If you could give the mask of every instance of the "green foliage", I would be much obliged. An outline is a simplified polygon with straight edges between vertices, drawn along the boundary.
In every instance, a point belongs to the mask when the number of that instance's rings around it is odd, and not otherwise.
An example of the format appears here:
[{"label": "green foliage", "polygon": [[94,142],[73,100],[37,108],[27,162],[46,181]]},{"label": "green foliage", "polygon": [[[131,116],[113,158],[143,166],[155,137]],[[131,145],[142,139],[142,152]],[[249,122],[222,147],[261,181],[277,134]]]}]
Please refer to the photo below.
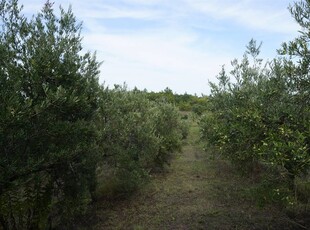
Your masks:
[{"label": "green foliage", "polygon": [[[261,205],[270,202],[277,203],[285,206],[293,203],[295,191],[295,198],[302,198],[303,201],[308,202],[304,197],[310,196],[306,189],[299,184],[307,184],[310,166],[310,124],[309,119],[310,115],[309,96],[310,83],[309,78],[309,17],[310,1],[302,1],[294,4],[290,9],[293,16],[302,29],[299,37],[289,43],[284,43],[278,53],[287,56],[264,63],[259,57],[261,44],[257,44],[255,40],[251,40],[241,61],[232,60],[232,70],[229,74],[224,67],[218,76],[218,83],[211,83],[211,94],[209,98],[208,111],[201,117],[200,124],[202,138],[207,141],[208,147],[215,147],[215,152],[222,155],[233,162],[242,172],[252,174],[253,178],[260,178],[264,171],[281,172],[281,180],[263,176],[260,186],[256,188],[255,195]],[[257,171],[258,165],[265,165],[266,169]],[[295,183],[300,179],[304,183]]]},{"label": "green foliage", "polygon": [[[255,174],[257,164],[263,163],[272,168],[284,170],[285,174],[288,179],[289,188],[294,188],[294,178],[307,174],[310,167],[309,138],[309,131],[310,127],[309,120],[310,114],[307,100],[303,101],[305,89],[295,85],[299,84],[298,75],[289,75],[293,72],[300,73],[289,61],[280,59],[264,64],[258,57],[261,44],[257,45],[255,41],[251,40],[241,62],[237,60],[232,61],[233,70],[228,75],[224,67],[218,77],[219,84],[211,83],[212,93],[209,99],[209,111],[202,116],[200,123],[202,138],[208,141],[208,145],[216,148],[218,152],[230,160],[240,169],[244,172],[251,172]],[[270,197],[275,198],[274,194],[269,193]]]},{"label": "green foliage", "polygon": [[267,180],[265,180],[261,181],[255,188],[251,189],[251,194],[254,198],[256,201],[258,206],[262,207],[268,204],[276,204],[283,207],[286,207],[294,204],[294,197],[291,190],[289,188],[285,183],[279,183],[278,181],[265,179]]},{"label": "green foliage", "polygon": [[156,113],[155,128],[155,135],[161,139],[161,145],[158,153],[156,157],[156,161],[157,165],[161,166],[169,161],[170,157],[170,153],[174,151],[179,151],[181,146],[182,133],[181,130],[183,126],[180,119],[180,115],[175,107],[164,103],[158,104],[158,109]]},{"label": "green foliage", "polygon": [[68,220],[78,212],[83,211],[92,191],[95,180],[96,133],[93,121],[98,105],[98,88],[97,77],[99,64],[91,54],[80,55],[81,47],[80,29],[81,25],[77,24],[70,8],[67,12],[62,9],[59,18],[55,15],[51,3],[47,2],[41,11],[29,21],[21,14],[17,1],[13,0],[7,1],[2,0],[0,10],[0,23],[2,27],[0,34],[1,45],[0,78],[0,147],[1,151],[0,162],[0,221],[4,229],[21,229],[44,228],[49,225],[53,226],[55,222]]},{"label": "green foliage", "polygon": [[104,90],[101,97],[100,118],[97,126],[100,132],[100,143],[102,155],[101,164],[102,164],[101,171],[99,175],[101,195],[112,195],[116,193],[126,193],[131,192],[144,182],[154,169],[161,169],[164,165],[168,163],[172,153],[180,149],[181,145],[181,128],[183,128],[179,114],[175,107],[164,102],[152,102],[148,100],[146,93],[135,91],[129,91],[124,87],[117,86],[114,90]]},{"label": "green foliage", "polygon": [[4,229],[40,229],[53,228],[59,224],[69,227],[76,216],[84,213],[96,190],[97,183],[112,184],[121,192],[131,192],[144,181],[153,169],[163,167],[169,160],[173,152],[179,150],[181,145],[181,132],[186,132],[176,108],[165,102],[150,102],[144,93],[130,92],[120,86],[111,91],[98,85],[99,64],[93,54],[87,53],[81,55],[82,48],[80,33],[82,24],[77,24],[71,9],[66,11],[60,7],[60,16],[56,16],[51,3],[47,2],[40,13],[28,20],[22,15],[17,0],[0,0],[0,50],[1,54],[0,67],[0,193],[0,223]]},{"label": "green foliage", "polygon": [[[234,68],[231,72],[231,76],[227,75],[224,66],[218,77],[219,85],[211,84],[212,88],[212,95],[209,106],[210,112],[204,115],[200,123],[201,123],[203,137],[208,139],[209,144],[217,147],[225,156],[231,160],[238,166],[244,167],[245,165],[251,167],[251,164],[257,161],[258,155],[253,151],[256,146],[256,143],[260,141],[264,131],[264,126],[262,122],[262,114],[260,110],[262,107],[262,102],[257,94],[263,86],[263,74],[268,71],[263,67],[261,61],[255,57],[257,52],[249,54],[253,57],[252,66],[248,57],[249,53],[245,53],[243,59],[240,64],[236,59],[232,63]],[[253,40],[249,45],[248,52],[255,49]],[[236,83],[231,83],[230,80],[231,77],[235,78]]]},{"label": "green foliage", "polygon": [[181,135],[183,140],[187,139],[187,138],[189,134],[190,124],[189,122],[191,121],[187,120],[181,120],[180,128],[181,130]]},{"label": "green foliage", "polygon": [[297,103],[296,109],[301,110],[309,110],[310,100],[310,95],[309,66],[310,62],[309,51],[309,35],[310,31],[309,22],[310,17],[309,15],[310,5],[310,1],[298,1],[289,7],[291,13],[296,22],[298,23],[301,28],[299,36],[292,41],[283,43],[282,48],[277,51],[282,55],[286,55],[289,57],[285,59],[284,64],[285,69],[291,89],[297,92],[295,99]]},{"label": "green foliage", "polygon": [[[191,111],[197,114],[198,115],[200,115],[207,110],[207,103],[208,101],[206,96],[203,96],[199,97],[195,95],[191,95],[186,93],[182,94],[179,94],[173,93],[171,89],[167,88],[164,91],[160,92],[146,92],[149,99],[153,101],[162,102],[167,102],[173,104],[178,107],[180,111],[187,111],[187,112]],[[138,91],[137,89],[134,90]]]}]

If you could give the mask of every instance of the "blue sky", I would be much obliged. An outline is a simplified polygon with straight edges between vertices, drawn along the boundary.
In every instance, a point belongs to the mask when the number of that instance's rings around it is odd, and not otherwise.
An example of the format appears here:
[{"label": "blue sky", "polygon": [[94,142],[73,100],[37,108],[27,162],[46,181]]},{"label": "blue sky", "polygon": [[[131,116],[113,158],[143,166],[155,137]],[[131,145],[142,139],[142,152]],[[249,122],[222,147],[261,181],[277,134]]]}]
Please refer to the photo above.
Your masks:
[{"label": "blue sky", "polygon": [[[263,42],[261,58],[270,59],[276,56],[276,50],[282,42],[290,40],[297,36],[298,27],[291,16],[287,8],[289,4],[293,4],[294,0],[170,0],[52,0],[56,6],[61,5],[66,9],[70,3],[78,20],[83,22],[83,46],[85,50],[96,51],[98,60],[103,62],[101,69],[100,82],[111,87],[115,84],[121,84],[125,82],[131,89],[136,86],[140,89],[146,89],[150,91],[160,91],[167,87],[178,93],[209,94],[208,81],[216,81],[216,76],[224,63],[229,69],[230,61],[235,58],[241,59],[247,44],[252,38]],[[19,0],[24,6],[24,14],[35,14],[44,4],[45,0]]]}]

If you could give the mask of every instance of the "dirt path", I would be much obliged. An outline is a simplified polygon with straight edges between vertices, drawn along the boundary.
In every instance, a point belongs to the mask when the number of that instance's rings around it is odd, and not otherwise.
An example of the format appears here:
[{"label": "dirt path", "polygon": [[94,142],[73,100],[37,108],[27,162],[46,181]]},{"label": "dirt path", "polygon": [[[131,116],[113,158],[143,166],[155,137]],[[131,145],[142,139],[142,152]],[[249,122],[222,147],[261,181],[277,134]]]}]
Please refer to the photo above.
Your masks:
[{"label": "dirt path", "polygon": [[97,204],[96,210],[98,218],[95,229],[131,229],[135,230],[142,229],[295,229],[299,229],[296,225],[287,221],[287,218],[274,208],[266,207],[263,209],[257,208],[257,205],[247,197],[245,188],[248,182],[238,176],[226,162],[219,160],[210,160],[197,142],[198,138],[198,127],[194,125],[191,129],[189,140],[182,152],[174,159],[168,172],[156,175],[152,178],[151,182],[144,187],[127,200],[113,202],[113,205],[104,203]]}]

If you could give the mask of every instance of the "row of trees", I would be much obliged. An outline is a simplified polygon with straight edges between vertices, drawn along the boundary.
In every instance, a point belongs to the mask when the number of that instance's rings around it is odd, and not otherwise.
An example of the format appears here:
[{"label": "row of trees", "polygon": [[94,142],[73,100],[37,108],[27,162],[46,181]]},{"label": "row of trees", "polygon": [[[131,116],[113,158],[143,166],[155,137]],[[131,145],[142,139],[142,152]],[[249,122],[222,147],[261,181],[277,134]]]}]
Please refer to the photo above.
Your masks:
[{"label": "row of trees", "polygon": [[309,92],[310,88],[309,67],[310,60],[309,53],[309,40],[310,36],[309,17],[310,1],[303,1],[294,4],[290,9],[293,16],[302,28],[299,37],[288,43],[284,43],[279,51],[283,56],[265,63],[259,58],[259,54],[261,45],[251,40],[241,61],[232,60],[232,71],[228,74],[224,67],[218,76],[218,84],[210,83],[212,91],[209,101],[209,110],[203,117],[200,122],[203,138],[221,154],[229,159],[242,170],[257,173],[257,169],[264,166],[281,172],[288,181],[288,186],[293,189],[295,178],[309,174],[310,162],[310,96]]},{"label": "row of trees", "polygon": [[84,212],[90,201],[98,195],[98,186],[111,180],[114,184],[114,190],[130,192],[155,169],[162,167],[169,159],[171,153],[178,150],[180,146],[182,124],[177,111],[174,107],[165,103],[150,102],[144,93],[129,92],[123,87],[117,87],[113,90],[108,90],[98,84],[99,64],[94,54],[82,52],[80,32],[81,28],[71,10],[66,11],[61,8],[59,18],[54,12],[53,5],[48,1],[40,12],[29,20],[23,16],[17,0],[0,0],[0,7],[0,178],[0,224],[5,229],[46,229],[55,227],[59,223],[65,224],[75,216]]},{"label": "row of trees", "polygon": [[[161,169],[165,164],[169,162],[173,152],[181,150],[181,140],[187,136],[182,136],[183,130],[187,128],[186,124],[180,119],[180,115],[177,108],[165,102],[154,102],[149,100],[146,93],[134,91],[127,91],[125,87],[118,86],[113,90],[106,89],[103,93],[103,102],[100,107],[100,114],[98,128],[101,130],[99,139],[102,144],[100,150],[105,160],[99,168],[99,179],[102,181],[101,188],[108,193],[123,192],[130,192],[144,180],[150,173]],[[116,174],[116,177],[111,176]]]}]

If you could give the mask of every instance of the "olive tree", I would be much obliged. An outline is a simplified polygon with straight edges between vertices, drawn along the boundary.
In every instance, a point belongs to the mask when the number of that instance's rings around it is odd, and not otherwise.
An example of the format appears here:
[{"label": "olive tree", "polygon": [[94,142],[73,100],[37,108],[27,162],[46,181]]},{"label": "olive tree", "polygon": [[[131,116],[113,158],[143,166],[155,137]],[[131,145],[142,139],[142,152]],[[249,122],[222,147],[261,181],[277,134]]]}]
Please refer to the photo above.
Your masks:
[{"label": "olive tree", "polygon": [[4,229],[27,229],[51,227],[63,218],[69,219],[74,215],[81,212],[88,201],[95,185],[95,166],[97,153],[95,128],[93,122],[98,106],[98,82],[99,64],[91,53],[81,54],[82,49],[80,32],[82,27],[76,20],[70,8],[67,11],[60,7],[60,17],[55,14],[52,3],[46,2],[41,12],[34,16],[29,21],[21,12],[22,8],[18,4],[17,0],[1,0],[0,5],[0,143],[0,222]]}]

